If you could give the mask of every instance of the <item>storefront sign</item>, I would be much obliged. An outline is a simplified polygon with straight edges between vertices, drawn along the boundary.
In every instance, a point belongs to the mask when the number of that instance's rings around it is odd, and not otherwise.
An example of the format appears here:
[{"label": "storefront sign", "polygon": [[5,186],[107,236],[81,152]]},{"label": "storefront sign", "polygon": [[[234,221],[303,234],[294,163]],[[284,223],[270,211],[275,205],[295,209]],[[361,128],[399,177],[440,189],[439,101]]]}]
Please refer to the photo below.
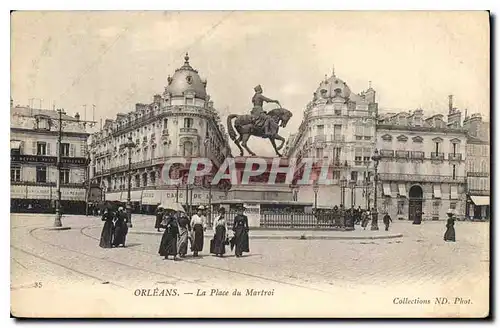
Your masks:
[{"label": "storefront sign", "polygon": [[[64,200],[81,201],[85,201],[86,191],[86,189],[82,188],[81,189],[73,188],[61,188],[61,199]],[[55,198],[55,193],[53,189],[52,199],[53,198]]]},{"label": "storefront sign", "polygon": [[[24,155],[11,154],[11,162],[22,163],[42,163],[56,165],[57,163],[57,157],[53,156]],[[87,164],[87,158],[83,157],[62,157],[61,162],[63,165],[68,164],[77,165],[81,165],[83,166]]]},{"label": "storefront sign", "polygon": [[[27,199],[51,199],[51,187],[49,186],[28,186]],[[56,193],[54,189],[54,196],[56,196]]]},{"label": "storefront sign", "polygon": [[26,199],[27,195],[27,186],[19,185],[11,185],[10,195],[11,199]]}]

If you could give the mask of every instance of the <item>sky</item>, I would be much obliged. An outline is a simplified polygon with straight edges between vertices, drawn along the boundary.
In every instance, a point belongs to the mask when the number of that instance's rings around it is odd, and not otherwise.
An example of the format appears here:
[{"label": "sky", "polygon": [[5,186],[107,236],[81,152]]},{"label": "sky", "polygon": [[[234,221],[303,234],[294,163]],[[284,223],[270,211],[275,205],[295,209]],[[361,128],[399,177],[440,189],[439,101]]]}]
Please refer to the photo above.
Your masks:
[{"label": "sky", "polygon": [[[229,113],[241,114],[250,112],[254,85],[262,84],[265,96],[276,99],[294,114],[286,129],[279,133],[286,137],[298,128],[303,116],[303,111],[325,74],[331,75],[333,67],[337,76],[346,82],[354,93],[367,89],[370,80],[376,92],[380,108],[394,111],[421,108],[428,114],[447,113],[448,95],[453,94],[455,107],[473,113],[479,113],[489,121],[490,100],[489,19],[487,12],[336,12],[320,11],[298,12],[221,12],[161,12],[157,11],[117,12],[84,12],[16,12],[11,15],[11,95],[15,104],[39,106],[40,98],[43,108],[64,108],[69,114],[80,113],[82,118],[92,119],[92,105],[96,106],[94,120],[116,119],[116,114],[133,110],[136,103],[150,103],[155,93],[162,93],[167,83],[167,76],[183,64],[185,52],[189,52],[190,64],[208,81],[207,90],[224,123]],[[274,154],[257,138],[252,138],[248,146],[264,155]]]}]

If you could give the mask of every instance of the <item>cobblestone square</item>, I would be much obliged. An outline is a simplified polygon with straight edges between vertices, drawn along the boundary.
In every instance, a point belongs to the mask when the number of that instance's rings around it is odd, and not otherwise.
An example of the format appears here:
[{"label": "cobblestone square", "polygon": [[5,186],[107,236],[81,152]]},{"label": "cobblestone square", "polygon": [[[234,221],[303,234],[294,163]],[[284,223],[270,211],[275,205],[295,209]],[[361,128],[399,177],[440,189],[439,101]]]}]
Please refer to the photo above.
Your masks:
[{"label": "cobblestone square", "polygon": [[[134,225],[127,238],[127,248],[103,249],[97,246],[102,224],[98,217],[65,216],[63,222],[72,229],[65,231],[53,231],[42,229],[51,225],[53,218],[48,215],[11,215],[11,286],[14,310],[17,301],[24,300],[26,295],[35,300],[37,293],[50,290],[56,293],[102,293],[108,297],[125,294],[132,297],[136,289],[173,288],[192,297],[201,289],[211,293],[243,287],[243,293],[250,287],[256,292],[261,290],[271,292],[278,296],[293,295],[297,307],[323,298],[336,307],[329,307],[329,315],[340,313],[350,316],[368,316],[384,304],[389,314],[430,315],[432,309],[396,303],[416,299],[425,300],[440,297],[471,299],[472,305],[453,304],[448,307],[449,313],[456,313],[458,306],[477,307],[477,315],[484,315],[487,310],[489,274],[489,223],[457,222],[457,243],[443,242],[444,222],[425,222],[418,227],[405,221],[396,221],[391,228],[393,233],[401,233],[403,237],[388,239],[346,240],[250,239],[250,254],[238,259],[231,252],[222,259],[208,254],[209,231],[206,236],[205,247],[200,258],[188,257],[180,261],[163,260],[157,253],[161,236],[132,233],[136,229],[154,225],[154,216],[134,216]],[[293,315],[294,304],[288,309],[282,304],[284,315]],[[353,299],[350,307],[343,300]],[[373,306],[372,299],[378,299],[379,303]],[[324,302],[317,310],[324,309]]]}]

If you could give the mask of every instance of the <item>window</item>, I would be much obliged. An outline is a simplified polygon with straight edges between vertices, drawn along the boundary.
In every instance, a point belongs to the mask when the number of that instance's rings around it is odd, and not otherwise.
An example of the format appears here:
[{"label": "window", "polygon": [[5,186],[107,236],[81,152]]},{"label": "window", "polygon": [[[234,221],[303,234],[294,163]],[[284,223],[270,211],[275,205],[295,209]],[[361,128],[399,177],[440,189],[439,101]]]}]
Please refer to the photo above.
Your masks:
[{"label": "window", "polygon": [[184,118],[184,128],[192,128],[193,124],[193,119],[191,118]]},{"label": "window", "polygon": [[398,215],[402,215],[403,214],[404,206],[404,201],[398,201],[397,208],[397,213]]},{"label": "window", "polygon": [[339,161],[341,156],[341,148],[337,147],[335,148],[334,149],[334,154],[333,156],[335,161]]},{"label": "window", "polygon": [[357,181],[358,177],[358,172],[356,171],[352,171],[351,174],[351,180],[353,181]]},{"label": "window", "polygon": [[439,142],[435,142],[435,149],[436,157],[438,155],[439,151]]},{"label": "window", "polygon": [[46,183],[47,181],[47,168],[44,166],[40,166],[36,167],[36,182],[39,183]]},{"label": "window", "polygon": [[37,152],[36,154],[40,156],[40,155],[42,156],[47,155],[47,144],[44,142],[37,142],[36,147],[37,145]]},{"label": "window", "polygon": [[68,169],[61,169],[60,172],[60,182],[63,184],[68,184],[70,181],[70,170]]},{"label": "window", "polygon": [[156,183],[156,179],[155,172],[151,172],[150,175],[151,184],[154,185]]},{"label": "window", "polygon": [[151,149],[151,159],[154,159],[155,157],[155,149],[154,145]]},{"label": "window", "polygon": [[147,147],[143,149],[143,161],[146,161],[147,159],[148,148]]},{"label": "window", "polygon": [[452,170],[452,179],[455,180],[456,178],[456,165],[453,165]]},{"label": "window", "polygon": [[450,209],[451,209],[455,210],[457,205],[457,202],[450,202]]},{"label": "window", "polygon": [[340,141],[342,138],[342,125],[334,125],[334,140]]},{"label": "window", "polygon": [[183,156],[192,156],[193,149],[193,145],[192,142],[188,141],[184,142]]},{"label": "window", "polygon": [[334,170],[333,173],[333,179],[336,180],[340,180],[340,171],[338,170]]},{"label": "window", "polygon": [[16,182],[22,181],[21,180],[21,168],[17,166],[13,166],[12,168],[11,166],[11,181]]},{"label": "window", "polygon": [[163,122],[163,128],[166,129],[167,129],[168,125],[168,119],[164,119]]},{"label": "window", "polygon": [[335,109],[334,111],[335,115],[339,116],[342,115],[342,111],[339,109]]},{"label": "window", "polygon": [[323,148],[317,148],[316,151],[316,157],[318,158],[322,158],[323,156]]},{"label": "window", "polygon": [[142,176],[142,181],[143,179],[142,183],[143,181],[143,186],[147,186],[148,184],[147,177],[147,173],[144,173]]},{"label": "window", "polygon": [[61,156],[63,156],[68,157],[70,154],[70,144],[68,143],[61,143]]},{"label": "window", "polygon": [[453,155],[455,156],[456,155],[457,145],[458,144],[454,143],[452,144],[453,148]]},{"label": "window", "polygon": [[324,125],[318,125],[317,128],[317,134],[320,135],[324,135]]}]

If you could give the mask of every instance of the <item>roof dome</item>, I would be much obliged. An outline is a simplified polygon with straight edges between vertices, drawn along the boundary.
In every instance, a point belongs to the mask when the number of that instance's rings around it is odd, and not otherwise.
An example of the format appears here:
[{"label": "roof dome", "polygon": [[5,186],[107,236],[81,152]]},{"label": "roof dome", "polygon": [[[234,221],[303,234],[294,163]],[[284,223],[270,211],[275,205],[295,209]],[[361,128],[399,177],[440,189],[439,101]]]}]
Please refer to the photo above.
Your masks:
[{"label": "roof dome", "polygon": [[196,98],[205,99],[207,95],[206,92],[206,80],[204,81],[199,77],[198,71],[192,68],[189,63],[189,56],[186,52],[184,65],[177,69],[172,77],[168,76],[168,85],[165,89],[165,92],[171,94],[171,96],[184,96],[184,92],[194,92]]},{"label": "roof dome", "polygon": [[349,98],[351,94],[351,90],[344,81],[340,79],[333,73],[331,77],[327,78],[325,74],[325,80],[322,81],[316,92],[318,97],[327,98],[332,98],[336,97]]}]

